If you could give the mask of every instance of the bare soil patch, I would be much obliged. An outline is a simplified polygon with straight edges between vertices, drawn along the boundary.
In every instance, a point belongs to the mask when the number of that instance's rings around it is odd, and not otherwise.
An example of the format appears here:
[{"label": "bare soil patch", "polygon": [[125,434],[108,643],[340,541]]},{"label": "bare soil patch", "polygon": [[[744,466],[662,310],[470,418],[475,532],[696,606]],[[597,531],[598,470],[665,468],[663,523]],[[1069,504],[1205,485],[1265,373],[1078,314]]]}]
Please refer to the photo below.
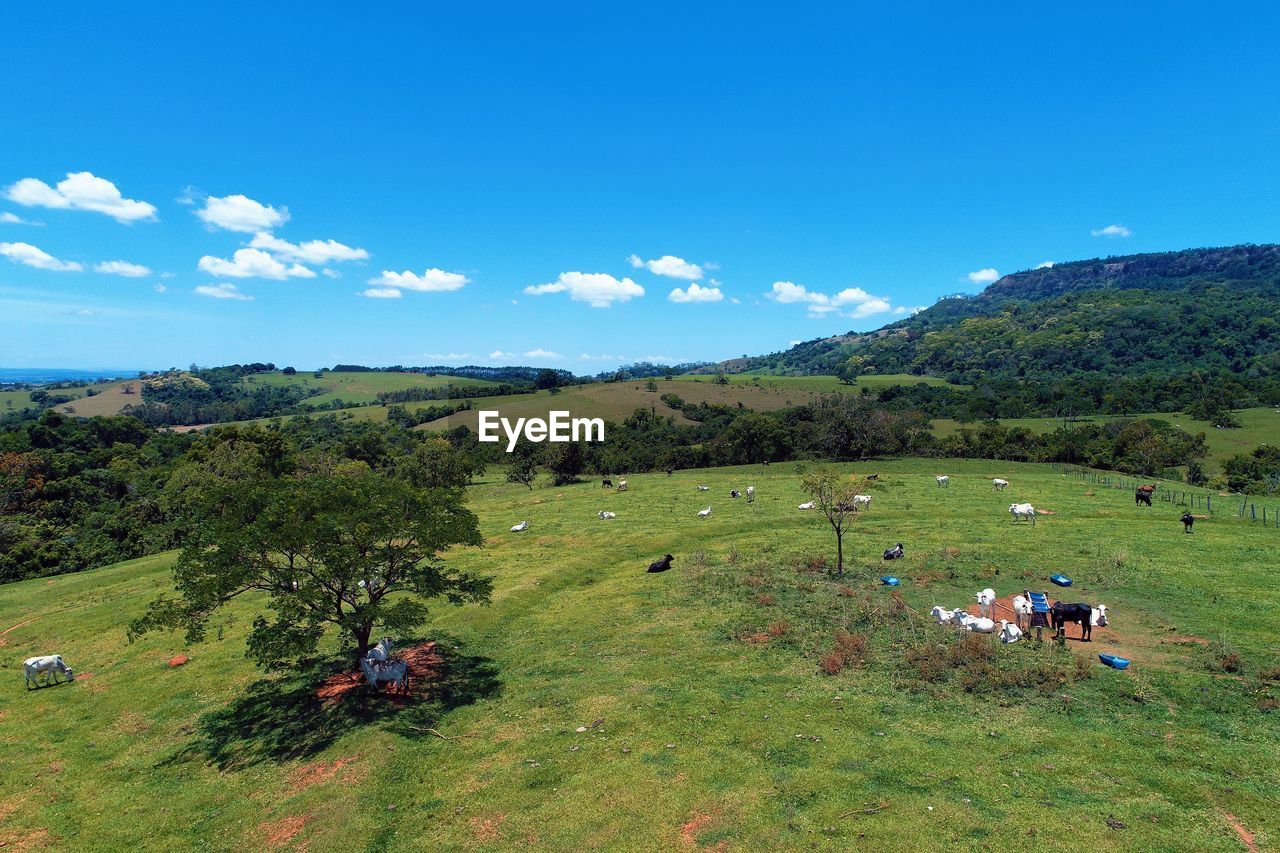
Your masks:
[{"label": "bare soil patch", "polygon": [[274,848],[284,847],[290,844],[311,818],[305,815],[285,817],[275,821],[268,821],[260,824],[259,828],[264,837],[264,844],[269,847]]},{"label": "bare soil patch", "polygon": [[1223,812],[1224,816],[1237,835],[1250,853],[1258,853],[1259,849],[1253,833],[1245,827],[1238,817],[1229,812]]},{"label": "bare soil patch", "polygon": [[[431,684],[441,672],[443,660],[435,649],[435,642],[428,642],[393,653],[393,658],[405,660],[409,668],[409,694],[391,693],[389,684],[384,684],[379,688],[391,700],[404,701],[425,695],[427,686]],[[358,689],[370,690],[363,675],[358,668],[331,675],[322,681],[315,691],[316,696],[324,703],[331,704],[343,701],[346,696]]]},{"label": "bare soil patch", "polygon": [[341,773],[344,781],[353,775],[347,768],[359,759],[360,755],[355,755],[328,762],[313,762],[302,766],[296,769],[289,775],[288,782],[290,793],[297,793],[318,784],[332,780]]}]

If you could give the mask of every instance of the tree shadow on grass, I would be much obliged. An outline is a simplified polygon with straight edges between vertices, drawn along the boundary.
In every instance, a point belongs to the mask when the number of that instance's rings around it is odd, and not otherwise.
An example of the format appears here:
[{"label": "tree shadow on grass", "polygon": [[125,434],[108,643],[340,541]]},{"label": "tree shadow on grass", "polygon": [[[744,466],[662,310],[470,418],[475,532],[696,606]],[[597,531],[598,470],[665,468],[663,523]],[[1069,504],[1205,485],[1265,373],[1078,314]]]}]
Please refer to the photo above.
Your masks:
[{"label": "tree shadow on grass", "polygon": [[[351,671],[351,657],[345,656],[322,660],[285,676],[260,679],[226,707],[203,715],[194,726],[194,739],[161,763],[170,766],[197,760],[211,764],[221,770],[238,769],[262,763],[304,759],[321,752],[342,737],[362,727],[385,724],[388,730],[409,738],[433,737],[429,732],[448,711],[494,696],[502,689],[495,663],[487,656],[468,654],[462,643],[453,637],[435,636],[435,651],[440,660],[437,670],[429,674],[411,673],[412,694],[407,697],[376,693],[362,683],[342,695],[337,701],[326,701],[317,696],[317,685]],[[408,648],[422,641],[406,642]]]}]

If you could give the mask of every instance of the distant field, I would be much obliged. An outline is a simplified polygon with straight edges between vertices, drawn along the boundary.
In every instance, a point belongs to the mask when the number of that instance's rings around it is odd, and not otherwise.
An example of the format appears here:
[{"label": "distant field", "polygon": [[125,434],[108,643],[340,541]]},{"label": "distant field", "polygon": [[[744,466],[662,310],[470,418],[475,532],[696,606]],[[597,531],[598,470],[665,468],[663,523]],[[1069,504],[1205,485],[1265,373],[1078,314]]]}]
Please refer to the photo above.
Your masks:
[{"label": "distant field", "polygon": [[[858,378],[853,386],[842,383],[834,376],[800,376],[796,377],[776,376],[748,372],[725,376],[733,385],[754,385],[771,388],[802,390],[814,392],[850,392],[865,387],[877,389],[892,385],[908,385],[923,384],[931,386],[945,386],[960,389],[971,386],[955,385],[939,378],[904,374],[866,375]],[[709,375],[684,374],[674,377],[675,381],[712,382],[716,377]]]},{"label": "distant field", "polygon": [[417,388],[437,388],[450,385],[459,387],[494,386],[498,384],[492,381],[462,377],[407,373],[367,372],[326,372],[318,379],[310,372],[301,372],[291,375],[275,372],[250,376],[242,380],[242,384],[251,387],[255,385],[298,386],[322,391],[316,396],[307,398],[306,402],[313,404],[325,404],[339,399],[352,404],[373,403],[379,393]]},{"label": "distant field", "polygon": [[431,429],[446,429],[462,424],[475,430],[478,418],[477,409],[496,409],[505,417],[546,417],[550,410],[566,410],[576,417],[601,417],[618,423],[639,408],[653,408],[661,415],[675,417],[677,423],[688,424],[688,420],[659,400],[663,394],[672,393],[687,401],[734,406],[740,402],[746,408],[762,411],[776,410],[813,401],[824,393],[838,390],[784,385],[770,386],[739,382],[723,385],[716,384],[707,376],[704,382],[681,378],[670,381],[655,380],[657,391],[646,390],[648,380],[640,380],[572,386],[554,395],[544,391],[531,394],[480,398],[472,401],[474,408],[424,425]]},{"label": "distant field", "polygon": [[[1217,429],[1207,422],[1194,420],[1184,414],[1154,413],[1130,415],[1125,418],[1152,418],[1168,422],[1191,433],[1204,432],[1209,453],[1206,459],[1214,472],[1223,460],[1235,454],[1248,452],[1262,444],[1280,444],[1280,411],[1263,407],[1239,410],[1235,413],[1242,426],[1238,429]],[[1038,418],[1002,419],[1001,424],[1010,427],[1022,427],[1039,434],[1051,432],[1062,425],[1061,419]],[[954,434],[962,427],[977,429],[980,425],[976,423],[963,425],[951,419],[934,419],[935,435],[942,437]],[[1115,416],[1092,416],[1077,420],[1098,423],[1121,419]]]},{"label": "distant field", "polygon": [[[54,395],[75,397],[74,401],[53,407],[58,411],[66,413],[68,406],[74,410],[73,414],[79,417],[106,416],[116,415],[125,404],[139,401],[137,396],[130,397],[120,393],[124,385],[133,385],[135,392],[140,387],[136,379],[93,384],[90,388],[98,393],[91,397],[87,396],[88,388],[47,388]],[[30,399],[30,391],[2,391],[0,395],[0,415],[38,407]]]}]

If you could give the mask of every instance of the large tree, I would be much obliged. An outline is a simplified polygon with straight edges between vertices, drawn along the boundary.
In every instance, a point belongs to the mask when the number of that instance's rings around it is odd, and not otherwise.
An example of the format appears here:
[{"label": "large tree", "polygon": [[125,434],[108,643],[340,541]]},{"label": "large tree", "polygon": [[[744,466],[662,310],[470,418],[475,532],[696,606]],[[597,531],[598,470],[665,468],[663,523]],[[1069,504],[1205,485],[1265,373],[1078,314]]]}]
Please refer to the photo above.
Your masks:
[{"label": "large tree", "polygon": [[259,614],[248,637],[248,655],[263,667],[273,668],[313,654],[326,631],[333,625],[353,643],[358,658],[366,654],[375,631],[405,634],[424,624],[429,599],[443,599],[452,604],[489,601],[491,580],[449,567],[439,557],[449,546],[481,544],[476,517],[462,505],[462,491],[455,489],[420,489],[407,482],[377,474],[360,463],[348,463],[329,475],[279,478],[254,473],[255,465],[232,468],[232,475],[195,473],[182,482],[176,502],[183,509],[184,545],[174,571],[177,596],[160,596],[129,629],[131,639],[153,629],[185,629],[190,642],[203,639],[211,614],[245,592],[264,596],[272,618]]}]

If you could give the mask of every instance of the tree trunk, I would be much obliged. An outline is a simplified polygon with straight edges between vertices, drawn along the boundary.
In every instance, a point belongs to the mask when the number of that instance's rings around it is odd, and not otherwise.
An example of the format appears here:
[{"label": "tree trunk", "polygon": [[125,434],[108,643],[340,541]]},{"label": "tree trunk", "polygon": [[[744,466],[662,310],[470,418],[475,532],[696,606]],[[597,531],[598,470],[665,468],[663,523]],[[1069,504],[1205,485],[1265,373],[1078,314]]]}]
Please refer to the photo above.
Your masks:
[{"label": "tree trunk", "polygon": [[842,539],[842,530],[837,529],[836,533],[837,537],[837,549],[838,553],[837,566],[837,577],[843,577],[843,562]]},{"label": "tree trunk", "polygon": [[372,632],[372,625],[354,628],[353,632],[357,647],[357,662],[362,659],[367,655],[369,648],[369,639]]}]

